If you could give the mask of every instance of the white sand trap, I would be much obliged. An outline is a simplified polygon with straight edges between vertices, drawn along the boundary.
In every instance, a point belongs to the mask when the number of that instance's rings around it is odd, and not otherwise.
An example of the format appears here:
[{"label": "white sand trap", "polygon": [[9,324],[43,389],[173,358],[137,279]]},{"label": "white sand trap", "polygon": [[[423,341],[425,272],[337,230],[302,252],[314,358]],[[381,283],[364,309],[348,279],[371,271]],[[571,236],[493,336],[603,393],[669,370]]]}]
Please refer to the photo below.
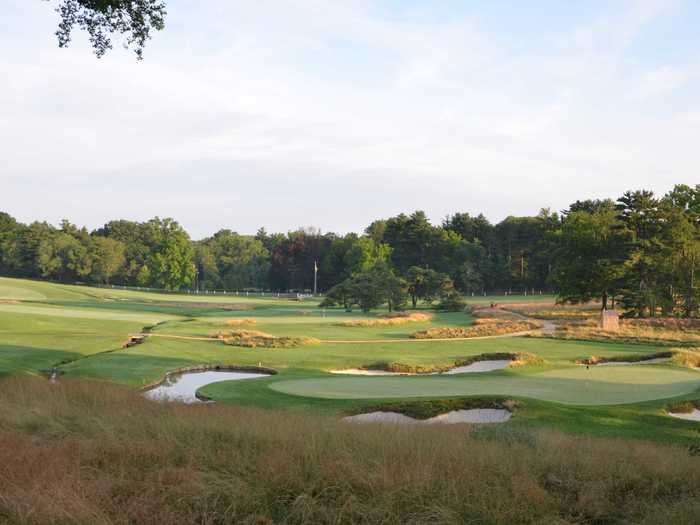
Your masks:
[{"label": "white sand trap", "polygon": [[374,412],[350,416],[343,418],[342,421],[356,423],[381,423],[404,424],[418,424],[420,421],[400,413],[377,411]]},{"label": "white sand trap", "polygon": [[512,416],[510,411],[503,409],[470,409],[468,410],[457,410],[436,416],[425,421],[427,424],[436,423],[452,424],[459,423],[502,423],[508,421]]},{"label": "white sand trap", "polygon": [[603,362],[592,366],[604,366],[627,365],[657,364],[670,361],[671,357],[661,357],[659,358],[654,358],[638,361],[617,361]]},{"label": "white sand trap", "polygon": [[[361,369],[351,368],[353,369],[333,370],[329,371],[334,374],[354,375],[371,376],[390,376],[413,375],[417,374],[402,373],[380,370],[371,370]],[[421,375],[427,375],[426,373]]]},{"label": "white sand trap", "polygon": [[352,368],[353,369],[333,370],[329,371],[334,374],[373,376],[395,376],[438,375],[442,374],[446,375],[450,375],[466,373],[473,373],[486,372],[503,369],[509,366],[513,362],[510,360],[483,360],[466,365],[452,368],[444,372],[415,373],[401,372],[395,372],[380,370],[371,370]]},{"label": "white sand trap", "polygon": [[477,361],[468,365],[456,367],[444,372],[444,374],[448,375],[465,373],[486,372],[507,368],[512,362],[511,360],[485,360],[481,361]]},{"label": "white sand trap", "polygon": [[501,423],[508,421],[512,416],[510,412],[504,409],[471,409],[467,410],[456,410],[430,418],[426,420],[420,420],[395,412],[385,412],[379,411],[342,418],[344,422],[357,423],[378,423],[401,424],[418,424],[422,425],[439,424],[448,424],[469,423],[478,424]]},{"label": "white sand trap", "polygon": [[677,413],[669,412],[668,415],[677,418],[687,420],[700,422],[700,410],[695,409],[691,412],[687,413]]}]

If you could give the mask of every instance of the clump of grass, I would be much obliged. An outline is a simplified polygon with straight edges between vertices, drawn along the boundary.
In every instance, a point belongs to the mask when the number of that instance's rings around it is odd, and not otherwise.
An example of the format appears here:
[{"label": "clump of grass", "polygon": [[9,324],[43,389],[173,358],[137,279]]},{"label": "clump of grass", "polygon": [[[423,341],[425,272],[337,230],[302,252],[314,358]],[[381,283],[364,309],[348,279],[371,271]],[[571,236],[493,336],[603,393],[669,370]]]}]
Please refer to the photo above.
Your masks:
[{"label": "clump of grass", "polygon": [[454,367],[465,366],[481,361],[502,360],[507,360],[511,361],[509,367],[529,365],[538,365],[544,363],[544,359],[533,354],[524,352],[513,353],[503,352],[498,352],[496,353],[485,353],[458,360],[455,363]]},{"label": "clump of grass", "polygon": [[337,326],[350,327],[373,327],[386,326],[401,325],[414,322],[426,322],[432,319],[433,315],[419,312],[410,313],[400,312],[395,312],[393,315],[385,314],[380,318],[374,319],[369,319],[351,320],[337,323]]},{"label": "clump of grass", "polygon": [[453,411],[459,410],[482,409],[503,409],[513,412],[521,405],[519,401],[496,397],[480,397],[478,398],[458,398],[435,400],[389,402],[354,408],[346,413],[352,415],[378,411],[399,413],[420,420],[424,420]]},{"label": "clump of grass", "polygon": [[684,401],[676,402],[668,404],[666,408],[667,412],[674,413],[687,414],[691,413],[695,410],[700,408],[700,400],[693,400],[689,401]]},{"label": "clump of grass", "polygon": [[620,321],[620,328],[615,331],[603,331],[595,320],[591,320],[580,322],[571,322],[559,324],[554,332],[543,336],[561,339],[605,341],[612,341],[643,344],[697,346],[700,342],[700,331],[694,331],[691,324],[682,329],[676,329],[674,323],[662,323],[660,319],[658,323],[646,322],[651,320],[624,319]]},{"label": "clump of grass", "polygon": [[53,385],[40,378],[5,378],[0,385],[0,521],[10,523],[122,523],[171,525],[186,523],[368,523],[520,523],[696,523],[700,510],[700,460],[683,447],[636,441],[574,436],[534,429],[526,440],[515,436],[519,425],[473,431],[468,427],[347,425],[331,418],[222,405],[189,406],[150,402],[134,391],[109,384],[65,380]]},{"label": "clump of grass", "polygon": [[586,359],[578,360],[576,362],[577,364],[590,365],[595,365],[603,363],[626,362],[641,362],[653,359],[668,358],[673,358],[674,352],[672,351],[664,351],[648,354],[641,354],[623,355],[602,357],[600,356],[592,356]]},{"label": "clump of grass", "polygon": [[671,350],[672,354],[672,361],[677,364],[691,368],[700,368],[700,347],[693,347],[691,348],[674,348]]},{"label": "clump of grass", "polygon": [[231,327],[244,326],[251,326],[257,324],[257,320],[254,318],[239,318],[235,319],[231,319],[226,321],[226,325]]},{"label": "clump of grass", "polygon": [[216,336],[222,340],[225,344],[235,346],[251,348],[290,348],[319,343],[318,339],[302,336],[275,336],[261,331],[240,329],[227,332],[221,332]]},{"label": "clump of grass", "polygon": [[541,328],[541,323],[533,321],[506,321],[486,319],[478,319],[473,326],[465,327],[445,327],[429,329],[412,333],[410,337],[416,339],[439,339],[468,338],[501,335],[535,330]]},{"label": "clump of grass", "polygon": [[509,367],[527,365],[541,364],[545,361],[541,358],[529,353],[485,353],[457,360],[452,365],[444,366],[422,365],[415,365],[396,362],[379,362],[360,368],[366,370],[378,370],[402,374],[426,374],[443,373],[457,367],[466,366],[480,361],[501,360],[505,360],[510,361]]}]

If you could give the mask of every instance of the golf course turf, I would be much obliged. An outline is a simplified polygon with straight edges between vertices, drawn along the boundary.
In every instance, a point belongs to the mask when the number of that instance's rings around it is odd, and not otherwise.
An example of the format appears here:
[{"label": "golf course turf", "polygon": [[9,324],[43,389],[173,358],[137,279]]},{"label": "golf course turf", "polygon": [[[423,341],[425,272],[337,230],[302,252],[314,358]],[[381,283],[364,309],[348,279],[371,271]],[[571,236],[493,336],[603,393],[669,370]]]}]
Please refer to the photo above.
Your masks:
[{"label": "golf course turf", "polygon": [[[203,386],[201,393],[217,402],[340,416],[351,409],[405,399],[440,399],[466,397],[505,396],[524,401],[509,424],[551,427],[571,432],[681,442],[688,442],[700,436],[700,423],[674,420],[664,414],[668,402],[700,398],[700,372],[672,364],[590,367],[574,364],[591,356],[649,356],[663,349],[655,345],[513,337],[450,341],[410,340],[410,333],[431,328],[469,326],[474,320],[466,313],[434,313],[430,320],[387,326],[339,326],[342,321],[375,318],[380,312],[366,314],[318,308],[316,299],[300,301],[267,296],[169,294],[68,285],[0,278],[0,376],[31,374],[57,366],[62,372],[61,381],[80,379],[109,381],[132,389],[151,384],[172,370],[204,364],[224,364],[273,368],[279,372],[276,376],[243,382],[229,381]],[[449,376],[405,377],[346,377],[330,374],[331,370],[365,367],[384,361],[424,367],[446,367],[471,356],[503,352],[527,352],[540,358],[541,363],[497,371]],[[228,319],[255,319],[254,329],[277,336],[306,336],[322,342],[293,348],[245,348],[225,345],[214,338],[218,332],[226,330]],[[146,338],[143,344],[123,348],[129,336],[145,330],[159,337]],[[476,297],[468,301],[505,303],[526,298]],[[527,301],[551,301],[551,297],[535,296]]]}]

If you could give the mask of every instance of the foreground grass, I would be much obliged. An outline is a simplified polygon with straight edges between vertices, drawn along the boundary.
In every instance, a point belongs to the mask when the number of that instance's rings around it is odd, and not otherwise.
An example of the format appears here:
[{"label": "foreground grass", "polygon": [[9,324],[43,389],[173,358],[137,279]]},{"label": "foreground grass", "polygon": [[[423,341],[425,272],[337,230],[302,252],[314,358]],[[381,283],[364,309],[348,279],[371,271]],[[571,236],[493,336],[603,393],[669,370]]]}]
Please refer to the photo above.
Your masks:
[{"label": "foreground grass", "polygon": [[153,403],[128,390],[110,385],[67,381],[56,385],[36,379],[14,378],[0,382],[0,521],[7,523],[129,523],[142,524],[207,523],[497,523],[695,523],[700,511],[700,458],[691,456],[686,448],[610,439],[584,438],[505,427],[476,429],[461,424],[447,429],[342,424],[333,419],[225,406],[187,406]]}]

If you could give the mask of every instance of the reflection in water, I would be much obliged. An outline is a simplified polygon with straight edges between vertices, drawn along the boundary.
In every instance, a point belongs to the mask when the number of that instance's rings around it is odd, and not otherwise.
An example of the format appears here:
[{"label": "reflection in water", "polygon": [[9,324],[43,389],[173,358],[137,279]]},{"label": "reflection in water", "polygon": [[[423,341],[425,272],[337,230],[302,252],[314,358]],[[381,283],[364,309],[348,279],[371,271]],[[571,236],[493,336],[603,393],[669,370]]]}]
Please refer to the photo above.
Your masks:
[{"label": "reflection in water", "polygon": [[213,370],[209,371],[186,372],[181,374],[174,374],[166,376],[165,381],[158,386],[145,392],[145,396],[153,400],[172,401],[176,401],[186,403],[194,403],[201,402],[195,395],[197,390],[208,384],[224,381],[268,377],[268,374],[247,372],[241,372]]}]

